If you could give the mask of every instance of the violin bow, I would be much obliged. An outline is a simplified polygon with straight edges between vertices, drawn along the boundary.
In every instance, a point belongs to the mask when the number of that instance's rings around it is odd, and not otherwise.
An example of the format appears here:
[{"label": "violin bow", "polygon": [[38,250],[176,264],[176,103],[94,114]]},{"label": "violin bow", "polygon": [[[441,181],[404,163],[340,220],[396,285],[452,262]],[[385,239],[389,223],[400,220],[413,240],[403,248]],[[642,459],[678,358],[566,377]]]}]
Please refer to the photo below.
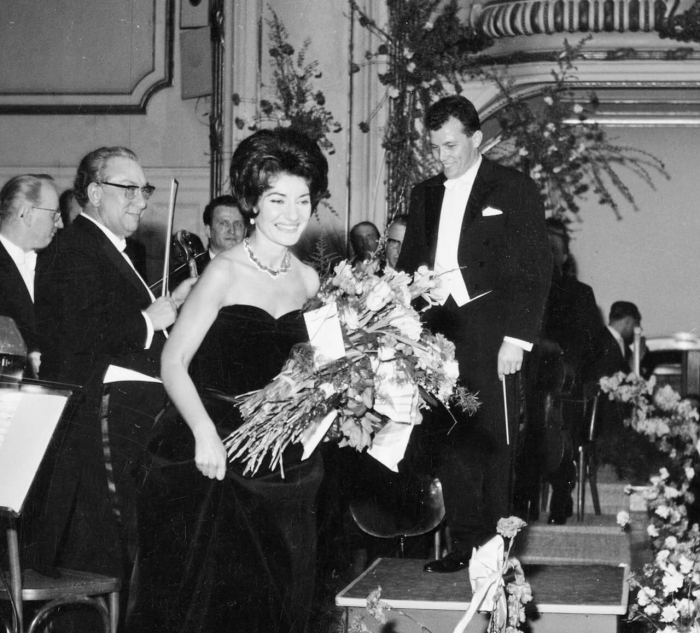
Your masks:
[{"label": "violin bow", "polygon": [[176,197],[179,184],[177,180],[173,178],[171,182],[170,203],[169,202],[168,218],[165,245],[165,254],[161,292],[161,296],[167,296],[169,289],[169,278],[170,258],[171,238],[173,225]]}]

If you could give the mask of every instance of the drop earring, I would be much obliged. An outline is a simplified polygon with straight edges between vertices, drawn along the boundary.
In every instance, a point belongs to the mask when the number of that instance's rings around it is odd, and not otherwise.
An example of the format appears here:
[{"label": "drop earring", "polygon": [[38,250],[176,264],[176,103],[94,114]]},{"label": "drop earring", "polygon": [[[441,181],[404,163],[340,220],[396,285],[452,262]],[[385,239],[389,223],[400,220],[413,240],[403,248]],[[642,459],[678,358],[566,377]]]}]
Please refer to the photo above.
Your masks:
[{"label": "drop earring", "polygon": [[255,219],[254,217],[250,219],[250,223],[251,225],[255,225]]}]

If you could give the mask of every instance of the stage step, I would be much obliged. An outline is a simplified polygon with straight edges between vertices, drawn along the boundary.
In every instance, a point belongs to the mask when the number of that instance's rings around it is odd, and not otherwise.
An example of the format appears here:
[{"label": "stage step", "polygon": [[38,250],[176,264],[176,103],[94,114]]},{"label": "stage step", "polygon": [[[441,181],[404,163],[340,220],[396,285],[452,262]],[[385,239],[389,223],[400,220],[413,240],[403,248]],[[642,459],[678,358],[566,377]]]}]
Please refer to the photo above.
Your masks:
[{"label": "stage step", "polygon": [[[412,559],[385,559],[377,560],[360,576],[336,596],[336,604],[346,610],[347,627],[358,617],[370,632],[416,633],[422,625],[433,633],[450,633],[467,610],[472,596],[467,570],[451,574],[430,574],[423,572],[424,561]],[[524,565],[525,577],[531,585],[534,599],[531,605],[529,622],[531,633],[617,633],[618,619],[627,612],[628,592],[628,567],[612,565]],[[366,597],[381,586],[381,600],[392,608],[385,611],[388,623],[382,624],[373,619],[366,611]],[[487,615],[477,614],[467,629],[468,633],[485,633],[488,621]]]},{"label": "stage step", "polygon": [[535,564],[631,564],[631,548],[630,533],[623,531],[616,521],[616,517],[612,515],[599,515],[584,515],[584,520],[579,523],[574,516],[564,525],[550,525],[545,522],[535,522],[529,525],[516,540],[513,553],[522,563]]}]

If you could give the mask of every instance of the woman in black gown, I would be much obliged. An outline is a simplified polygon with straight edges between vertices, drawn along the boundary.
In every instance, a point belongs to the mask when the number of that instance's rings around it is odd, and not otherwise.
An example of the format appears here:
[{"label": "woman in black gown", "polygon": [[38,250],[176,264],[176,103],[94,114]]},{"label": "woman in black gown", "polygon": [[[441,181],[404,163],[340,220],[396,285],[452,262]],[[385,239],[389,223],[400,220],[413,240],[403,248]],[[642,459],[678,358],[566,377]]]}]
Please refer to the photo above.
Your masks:
[{"label": "woman in black gown", "polygon": [[263,387],[280,371],[293,345],[308,339],[300,308],[319,290],[318,275],[287,250],[298,241],[327,186],[327,163],[317,144],[289,129],[259,131],[239,144],[231,162],[232,191],[256,229],[248,240],[218,255],[208,266],[184,306],[163,352],[161,376],[175,408],[164,416],[149,448],[151,456],[141,500],[140,555],[140,592],[130,630],[208,633],[242,631],[247,633],[304,632],[314,586],[316,537],[315,496],[323,474],[319,455],[301,462],[301,447],[293,445],[284,454],[284,476],[263,466],[254,477],[242,476],[243,464],[228,462],[222,439],[241,423],[240,414],[230,401],[220,399]]}]

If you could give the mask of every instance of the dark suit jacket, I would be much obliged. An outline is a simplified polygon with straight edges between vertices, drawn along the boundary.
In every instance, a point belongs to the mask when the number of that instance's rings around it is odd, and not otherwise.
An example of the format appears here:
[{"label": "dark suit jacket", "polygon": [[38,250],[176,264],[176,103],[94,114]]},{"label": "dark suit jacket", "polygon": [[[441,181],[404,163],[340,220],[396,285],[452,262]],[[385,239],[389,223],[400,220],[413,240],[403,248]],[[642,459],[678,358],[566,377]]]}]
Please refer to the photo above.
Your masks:
[{"label": "dark suit jacket", "polygon": [[611,376],[620,371],[626,374],[631,371],[630,364],[625,358],[621,350],[617,341],[607,327],[601,329],[600,333],[594,343],[594,354],[591,362],[588,367],[586,372],[588,381],[596,382],[601,378],[605,376]]},{"label": "dark suit jacket", "polygon": [[[536,341],[551,277],[551,256],[545,230],[543,205],[532,180],[516,170],[499,165],[483,157],[466,208],[458,250],[458,259],[469,294],[473,297],[491,291],[498,294],[496,304],[506,319],[504,331],[498,334],[532,342]],[[411,272],[423,264],[434,267],[441,209],[444,193],[445,176],[440,174],[417,185],[412,191],[409,212],[410,217],[397,268]],[[482,216],[483,210],[488,207],[501,210],[501,215]]]},{"label": "dark suit jacket", "polygon": [[0,315],[11,317],[18,327],[27,347],[27,353],[40,350],[36,324],[35,307],[25,283],[16,265],[3,245],[0,242]]},{"label": "dark suit jacket", "polygon": [[88,219],[78,217],[71,226],[64,230],[56,247],[44,263],[42,273],[36,278],[42,296],[36,307],[48,338],[42,357],[42,378],[83,385],[91,379],[101,383],[102,374],[110,363],[133,369],[154,376],[158,375],[160,350],[164,340],[161,333],[156,333],[150,350],[143,350],[148,328],[141,312],[152,303],[147,290],[122,255],[101,230]]}]

